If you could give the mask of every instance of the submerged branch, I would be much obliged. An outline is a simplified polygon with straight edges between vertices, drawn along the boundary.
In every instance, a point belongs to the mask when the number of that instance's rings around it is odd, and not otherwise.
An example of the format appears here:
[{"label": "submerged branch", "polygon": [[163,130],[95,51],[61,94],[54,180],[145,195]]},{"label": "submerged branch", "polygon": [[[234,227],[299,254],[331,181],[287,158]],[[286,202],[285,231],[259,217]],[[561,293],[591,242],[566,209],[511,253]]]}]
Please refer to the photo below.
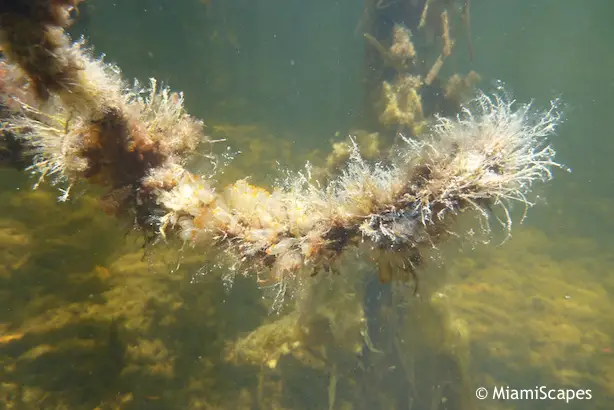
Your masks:
[{"label": "submerged branch", "polygon": [[[388,166],[366,163],[355,147],[345,170],[323,187],[312,181],[310,170],[288,177],[271,192],[239,180],[221,192],[215,189],[214,174],[198,176],[183,167],[198,143],[208,140],[202,135],[202,123],[185,113],[182,96],[152,82],[149,87],[125,87],[117,68],[92,57],[81,43],[72,44],[58,22],[6,8],[0,10],[4,30],[19,28],[6,36],[9,62],[2,62],[2,74],[21,69],[29,80],[18,87],[28,99],[18,99],[8,93],[11,77],[3,74],[2,99],[11,100],[7,127],[35,154],[32,169],[69,186],[81,180],[108,188],[117,214],[135,214],[137,226],[161,240],[172,234],[195,246],[222,248],[234,256],[242,272],[256,271],[263,283],[284,283],[305,271],[313,275],[322,270],[328,271],[346,249],[367,243],[367,250],[390,260],[409,278],[421,260],[420,251],[444,240],[455,217],[466,210],[477,210],[479,215],[488,215],[491,206],[501,205],[509,219],[506,205],[511,199],[530,205],[526,198],[534,181],[550,179],[550,169],[558,165],[546,140],[559,121],[556,108],[544,113],[531,113],[528,106],[515,107],[503,99],[480,94],[457,119],[440,118],[430,135],[419,142],[408,139],[394,150],[398,157]],[[68,7],[65,3],[50,1],[47,7]],[[28,53],[42,44],[46,47],[45,53]],[[402,55],[411,55],[411,48],[405,47]],[[40,36],[49,41],[33,44]],[[23,25],[3,24],[26,21]],[[384,49],[374,38],[374,46]],[[31,29],[40,34],[32,38]]]}]

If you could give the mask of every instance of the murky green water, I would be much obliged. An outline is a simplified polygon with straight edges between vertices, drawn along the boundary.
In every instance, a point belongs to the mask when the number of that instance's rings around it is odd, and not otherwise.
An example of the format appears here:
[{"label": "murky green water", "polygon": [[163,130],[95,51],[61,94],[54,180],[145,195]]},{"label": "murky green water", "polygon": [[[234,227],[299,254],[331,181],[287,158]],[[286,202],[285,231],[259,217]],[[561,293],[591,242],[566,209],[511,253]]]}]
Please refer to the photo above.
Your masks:
[{"label": "murky green water", "polygon": [[[217,274],[228,267],[211,263],[202,251],[182,250],[175,244],[160,244],[144,253],[141,239],[125,224],[105,215],[98,207],[95,188],[84,187],[72,202],[58,205],[53,187],[31,191],[32,179],[15,171],[0,170],[0,406],[9,409],[367,409],[609,409],[614,398],[614,308],[613,174],[610,155],[614,150],[611,122],[614,94],[613,5],[606,1],[564,2],[555,0],[489,1],[471,1],[471,37],[475,55],[473,63],[461,47],[445,68],[448,72],[475,70],[482,76],[481,89],[492,90],[500,79],[519,101],[534,99],[539,108],[561,96],[566,119],[554,141],[559,160],[573,169],[571,175],[559,170],[550,184],[537,186],[538,204],[507,244],[461,247],[454,243],[442,250],[444,264],[432,262],[420,274],[437,278],[441,297],[429,310],[410,298],[372,284],[375,268],[348,255],[347,271],[336,277],[315,278],[306,300],[295,307],[292,301],[281,314],[269,314],[270,301],[251,279],[237,279],[230,290]],[[259,183],[271,182],[280,166],[298,168],[308,159],[322,162],[334,143],[360,124],[364,96],[362,83],[364,40],[360,34],[361,1],[136,0],[116,3],[94,0],[84,4],[74,34],[84,33],[99,52],[122,67],[126,78],[157,78],[186,93],[188,111],[206,121],[211,136],[225,139],[239,154],[226,171],[228,181],[247,176]],[[480,386],[490,389],[590,389],[592,398],[581,400],[475,400],[467,404],[458,397],[473,397]],[[370,323],[364,332],[358,311],[365,304]],[[370,303],[379,308],[369,317]]]}]

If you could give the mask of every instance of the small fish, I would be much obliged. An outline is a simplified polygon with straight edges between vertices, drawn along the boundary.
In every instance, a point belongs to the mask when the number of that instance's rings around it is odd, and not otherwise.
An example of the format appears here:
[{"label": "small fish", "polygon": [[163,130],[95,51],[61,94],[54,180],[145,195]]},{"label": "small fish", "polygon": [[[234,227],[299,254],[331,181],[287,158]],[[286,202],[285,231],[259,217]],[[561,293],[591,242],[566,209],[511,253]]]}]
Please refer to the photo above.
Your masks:
[{"label": "small fish", "polygon": [[384,352],[380,350],[376,348],[375,348],[366,329],[361,329],[360,333],[364,340],[365,344],[365,345],[370,352],[376,353],[380,354]]}]

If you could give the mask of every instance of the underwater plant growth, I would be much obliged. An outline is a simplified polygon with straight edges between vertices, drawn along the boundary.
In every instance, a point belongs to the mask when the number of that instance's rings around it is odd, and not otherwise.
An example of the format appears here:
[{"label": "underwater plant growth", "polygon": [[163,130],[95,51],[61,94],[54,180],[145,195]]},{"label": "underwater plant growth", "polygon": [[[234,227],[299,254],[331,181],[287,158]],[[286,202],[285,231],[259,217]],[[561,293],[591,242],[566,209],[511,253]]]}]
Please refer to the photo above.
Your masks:
[{"label": "underwater plant growth", "polygon": [[149,87],[126,86],[117,67],[94,58],[82,42],[73,43],[62,29],[69,23],[65,17],[77,2],[19,1],[0,10],[6,60],[2,61],[3,134],[15,137],[32,157],[31,171],[62,185],[61,200],[66,200],[73,185],[83,180],[110,189],[104,200],[114,214],[134,214],[136,225],[156,240],[175,235],[194,245],[221,248],[230,252],[240,272],[257,271],[260,282],[282,284],[298,278],[299,272],[315,273],[331,269],[342,252],[350,246],[360,246],[380,260],[380,279],[412,278],[421,260],[421,249],[435,245],[451,233],[454,217],[467,210],[476,211],[489,227],[492,206],[500,206],[505,215],[503,223],[510,230],[512,222],[507,206],[514,200],[530,206],[527,196],[534,182],[550,180],[556,152],[546,143],[560,119],[555,103],[548,112],[531,112],[529,105],[517,105],[501,96],[480,94],[455,118],[438,117],[422,139],[404,138],[387,164],[365,162],[355,146],[341,174],[322,185],[310,177],[310,169],[284,179],[270,192],[241,180],[221,190],[216,187],[215,159],[208,175],[197,175],[184,168],[187,159],[200,143],[212,143],[203,134],[202,123],[185,113],[182,95],[158,86],[154,79]]}]

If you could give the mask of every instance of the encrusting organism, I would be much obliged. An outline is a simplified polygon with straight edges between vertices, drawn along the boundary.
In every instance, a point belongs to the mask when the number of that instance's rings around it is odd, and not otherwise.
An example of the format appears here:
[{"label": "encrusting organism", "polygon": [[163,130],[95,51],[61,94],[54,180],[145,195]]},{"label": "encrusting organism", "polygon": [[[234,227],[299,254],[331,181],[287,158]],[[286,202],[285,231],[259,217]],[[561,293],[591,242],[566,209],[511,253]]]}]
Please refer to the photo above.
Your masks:
[{"label": "encrusting organism", "polygon": [[[365,51],[366,61],[366,83],[369,114],[380,128],[398,132],[403,131],[416,138],[424,135],[430,120],[436,114],[452,116],[460,110],[462,103],[467,102],[466,95],[480,79],[478,74],[472,71],[466,76],[461,77],[457,74],[447,76],[444,67],[455,49],[455,35],[458,31],[454,23],[458,21],[459,6],[455,0],[426,0],[411,2],[377,2],[373,0],[367,2],[365,7],[366,15],[363,29],[367,47]],[[469,2],[465,1],[461,7],[460,20],[464,21],[467,31],[469,53],[472,59],[473,52],[469,36]],[[447,91],[451,87],[456,90],[452,94]]]},{"label": "encrusting organism", "polygon": [[421,260],[421,251],[445,239],[456,216],[471,209],[490,222],[492,207],[502,207],[505,227],[511,228],[509,204],[515,201],[531,206],[527,196],[534,182],[551,179],[555,151],[545,141],[560,120],[556,105],[546,112],[533,112],[528,105],[517,105],[502,96],[480,94],[455,118],[438,118],[431,131],[419,140],[406,138],[394,149],[395,157],[385,164],[365,162],[356,146],[352,148],[350,158],[342,172],[321,186],[311,177],[309,165],[302,174],[286,175],[271,192],[241,180],[221,190],[216,187],[214,166],[208,175],[197,175],[185,169],[185,162],[198,143],[209,142],[202,132],[202,123],[185,113],[182,95],[159,86],[153,79],[149,87],[126,87],[117,68],[93,57],[81,42],[71,43],[62,28],[66,23],[63,11],[75,6],[75,2],[21,0],[0,6],[0,20],[7,60],[2,62],[2,73],[21,72],[20,93],[5,95],[13,87],[7,74],[1,80],[4,106],[5,126],[34,154],[32,169],[66,184],[66,188],[82,180],[107,188],[116,213],[134,212],[136,224],[160,240],[175,234],[192,245],[226,249],[246,272],[256,272],[263,283],[282,283],[304,272],[310,274],[332,269],[339,256],[350,247],[360,246],[380,258],[380,279],[391,280],[390,264],[394,262],[395,270],[415,275],[414,270]]}]

